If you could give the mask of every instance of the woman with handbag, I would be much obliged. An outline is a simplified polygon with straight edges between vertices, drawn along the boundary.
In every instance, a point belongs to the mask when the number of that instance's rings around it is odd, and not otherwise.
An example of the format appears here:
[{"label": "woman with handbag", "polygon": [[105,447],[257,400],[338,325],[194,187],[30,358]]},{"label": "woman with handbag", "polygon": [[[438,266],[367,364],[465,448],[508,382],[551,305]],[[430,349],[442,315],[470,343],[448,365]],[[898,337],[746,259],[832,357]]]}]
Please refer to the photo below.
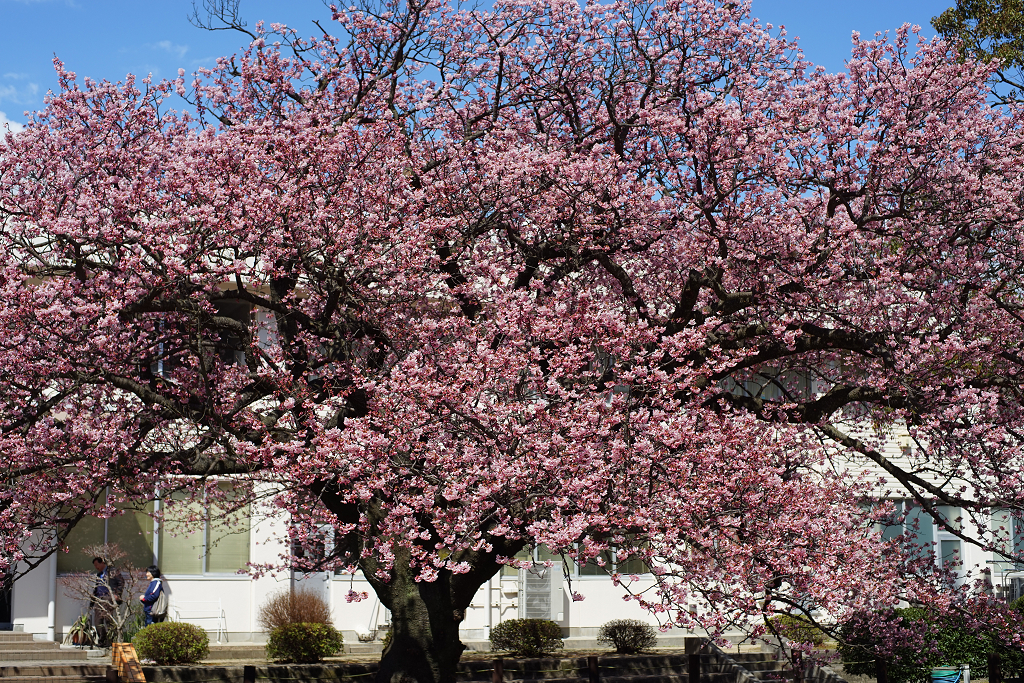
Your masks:
[{"label": "woman with handbag", "polygon": [[143,608],[145,615],[145,625],[162,622],[166,616],[168,602],[167,595],[160,578],[161,572],[155,564],[147,568],[146,575],[149,583],[145,593],[140,596],[140,600],[143,604]]}]

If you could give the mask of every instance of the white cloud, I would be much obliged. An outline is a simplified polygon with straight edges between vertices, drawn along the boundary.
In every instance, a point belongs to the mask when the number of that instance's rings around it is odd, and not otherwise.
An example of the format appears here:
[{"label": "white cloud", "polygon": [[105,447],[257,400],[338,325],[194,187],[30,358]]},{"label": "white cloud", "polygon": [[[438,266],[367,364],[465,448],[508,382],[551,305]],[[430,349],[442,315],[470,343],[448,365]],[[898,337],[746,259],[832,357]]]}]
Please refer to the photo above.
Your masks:
[{"label": "white cloud", "polygon": [[17,133],[24,129],[24,125],[20,123],[8,119],[6,113],[0,110],[0,137],[1,139],[8,129],[12,132]]},{"label": "white cloud", "polygon": [[[0,83],[0,102],[8,102],[19,105],[31,105],[36,103],[39,90],[39,86],[35,83],[30,82],[23,85],[17,85]],[[8,78],[11,76],[5,73],[4,78]]]},{"label": "white cloud", "polygon": [[163,40],[153,44],[148,44],[148,47],[165,51],[175,56],[179,59],[183,58],[189,49],[188,45],[181,45],[175,44],[168,40]]}]

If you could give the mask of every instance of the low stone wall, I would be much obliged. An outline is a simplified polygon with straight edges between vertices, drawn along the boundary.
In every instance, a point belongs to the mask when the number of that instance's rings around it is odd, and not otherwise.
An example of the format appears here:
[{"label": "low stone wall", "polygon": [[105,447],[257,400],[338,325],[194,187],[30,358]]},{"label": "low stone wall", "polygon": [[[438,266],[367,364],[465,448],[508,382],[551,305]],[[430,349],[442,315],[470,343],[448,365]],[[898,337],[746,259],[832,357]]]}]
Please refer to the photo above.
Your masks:
[{"label": "low stone wall", "polygon": [[[639,679],[652,683],[686,683],[686,656],[681,653],[654,653],[635,655],[610,654],[596,656],[600,678]],[[368,683],[375,675],[379,664],[375,662],[330,662],[318,665],[267,664],[255,666],[256,683]],[[501,657],[505,680],[589,679],[589,665],[587,656],[520,659]],[[193,666],[143,666],[147,683],[242,683],[244,674],[243,665],[197,665]],[[459,680],[468,682],[491,681],[496,658],[475,658],[459,663]],[[748,683],[729,672],[707,667],[702,676],[702,683]]]},{"label": "low stone wall", "polygon": [[[315,681],[343,681],[354,683],[358,681],[371,681],[378,668],[376,663],[333,663],[318,665],[276,665],[272,664],[256,666],[256,682],[273,683]],[[146,666],[142,667],[147,683],[242,683],[244,674],[244,666]]]}]

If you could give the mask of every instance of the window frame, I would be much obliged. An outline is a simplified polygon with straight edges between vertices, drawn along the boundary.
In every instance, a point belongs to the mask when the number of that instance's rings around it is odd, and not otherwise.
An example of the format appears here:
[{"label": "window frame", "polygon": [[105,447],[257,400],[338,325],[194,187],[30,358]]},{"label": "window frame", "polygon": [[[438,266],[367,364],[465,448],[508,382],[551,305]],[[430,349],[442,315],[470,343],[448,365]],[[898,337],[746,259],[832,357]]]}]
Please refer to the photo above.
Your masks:
[{"label": "window frame", "polygon": [[[102,522],[103,535],[100,544],[105,545],[110,544],[110,521],[116,517],[99,518],[93,515],[87,515],[78,522],[75,528],[71,530],[61,546],[67,548],[67,552],[59,551],[58,564],[61,557],[81,552],[82,546],[72,548],[68,541],[80,524],[87,519]],[[152,551],[149,559],[136,569],[143,569],[156,562],[159,542],[159,525],[155,518],[150,517],[153,521],[152,536]],[[66,576],[83,573],[90,573],[94,570],[87,567],[85,569],[57,570],[57,576]],[[148,516],[150,514],[134,508],[126,508],[121,516],[129,514],[143,514]],[[104,486],[103,498],[105,502],[109,494],[110,486]],[[156,508],[156,501],[150,501],[146,504],[153,504],[155,514]]]},{"label": "window frame", "polygon": [[[557,556],[541,559],[542,549],[547,550],[541,543],[531,549],[529,558],[520,557],[522,551],[515,556],[519,559],[528,559],[534,564],[541,564],[546,561],[551,561],[562,564],[563,572],[567,565],[571,565],[572,569],[569,578],[574,581],[579,580],[607,579],[617,573],[628,576],[649,576],[653,574],[648,566],[645,572],[633,572],[626,573],[618,571],[619,561],[619,549],[613,546],[602,552],[611,554],[611,562],[603,567],[598,567],[602,570],[610,570],[593,573],[583,573],[583,568],[578,560],[567,558],[563,560],[561,556]],[[517,576],[520,570],[509,565],[504,565],[501,572],[500,577],[511,578]],[[629,555],[622,562],[630,561]]]},{"label": "window frame", "polygon": [[[201,531],[202,539],[202,571],[198,573],[180,573],[165,571],[161,568],[163,576],[179,580],[196,580],[205,578],[218,579],[237,577],[243,579],[249,578],[239,572],[244,569],[252,559],[252,521],[251,502],[246,503],[247,526],[246,530],[248,551],[246,560],[238,570],[231,572],[209,572],[211,512],[211,506],[208,502],[206,491],[204,489],[202,501],[204,509],[204,518]],[[163,525],[154,519],[154,554],[157,560],[161,559],[158,548]],[[161,510],[164,498],[160,496],[154,502],[155,506],[154,513]],[[220,480],[216,483],[229,482],[232,480]],[[194,531],[192,535],[199,535]],[[155,563],[160,566],[159,560]]]}]

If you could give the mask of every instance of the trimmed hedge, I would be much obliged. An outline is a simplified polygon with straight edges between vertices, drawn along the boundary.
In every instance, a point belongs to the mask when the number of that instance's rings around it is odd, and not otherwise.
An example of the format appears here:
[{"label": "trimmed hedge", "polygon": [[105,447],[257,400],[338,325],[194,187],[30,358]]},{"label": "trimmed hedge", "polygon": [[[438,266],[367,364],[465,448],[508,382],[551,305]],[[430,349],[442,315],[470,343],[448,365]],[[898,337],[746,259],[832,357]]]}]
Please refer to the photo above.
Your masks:
[{"label": "trimmed hedge", "polygon": [[795,643],[810,644],[820,648],[826,640],[826,634],[809,620],[804,617],[793,615],[780,614],[770,618],[770,624],[778,634]]},{"label": "trimmed hedge", "polygon": [[271,632],[266,648],[267,658],[276,661],[308,664],[321,662],[326,657],[337,654],[342,648],[343,642],[342,634],[331,625],[319,623],[295,623],[279,626]]},{"label": "trimmed hedge", "polygon": [[657,631],[649,624],[633,619],[618,619],[607,622],[601,626],[597,639],[598,643],[614,647],[616,652],[622,654],[635,654],[654,647],[657,641]]},{"label": "trimmed hedge", "polygon": [[533,657],[544,655],[563,647],[561,628],[554,621],[538,619],[514,619],[501,622],[492,629],[490,639],[492,650],[506,651],[514,656]]},{"label": "trimmed hedge", "polygon": [[193,624],[178,622],[163,622],[147,626],[136,633],[132,642],[140,659],[152,659],[159,665],[172,665],[197,663],[206,657],[209,651],[209,637],[205,630]]}]

